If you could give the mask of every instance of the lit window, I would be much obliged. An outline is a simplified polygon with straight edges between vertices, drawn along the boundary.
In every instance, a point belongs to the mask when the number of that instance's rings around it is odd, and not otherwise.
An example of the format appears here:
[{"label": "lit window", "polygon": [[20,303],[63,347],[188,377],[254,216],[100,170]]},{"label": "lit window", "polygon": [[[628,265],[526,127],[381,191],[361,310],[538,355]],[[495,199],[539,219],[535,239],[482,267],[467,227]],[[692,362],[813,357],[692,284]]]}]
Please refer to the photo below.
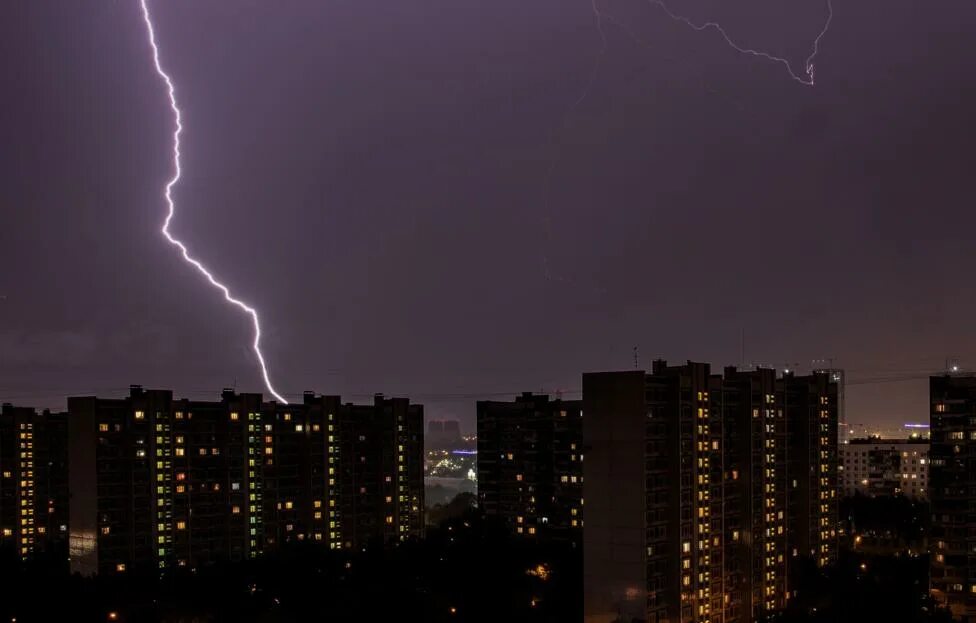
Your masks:
[{"label": "lit window", "polygon": [[126,566],[124,563],[120,563],[116,565],[116,568],[117,572],[123,572],[126,570]]},{"label": "lit window", "polygon": [[231,412],[233,413],[230,413],[230,420],[233,421],[238,421],[239,419],[239,414],[235,412]]},{"label": "lit window", "polygon": [[102,432],[107,432],[109,431],[109,427],[108,423],[100,423],[99,426],[99,431]]},{"label": "lit window", "polygon": [[140,411],[136,410],[134,414],[134,419],[138,420],[142,420],[146,417],[143,411]]},{"label": "lit window", "polygon": [[186,522],[181,520],[177,522],[176,526],[178,530],[185,530],[186,528]]}]

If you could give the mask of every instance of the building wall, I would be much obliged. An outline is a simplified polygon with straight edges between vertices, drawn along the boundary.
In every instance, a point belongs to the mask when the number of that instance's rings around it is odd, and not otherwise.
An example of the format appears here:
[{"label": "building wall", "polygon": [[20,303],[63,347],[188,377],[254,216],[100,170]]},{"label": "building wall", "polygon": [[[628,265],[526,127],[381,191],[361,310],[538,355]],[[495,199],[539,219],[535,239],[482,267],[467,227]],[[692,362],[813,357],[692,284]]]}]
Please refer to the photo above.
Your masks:
[{"label": "building wall", "polygon": [[10,550],[24,560],[45,553],[60,556],[67,539],[67,489],[65,465],[67,460],[65,442],[67,438],[65,414],[46,412],[38,413],[33,409],[4,404],[0,413],[0,549]]},{"label": "building wall", "polygon": [[[583,377],[584,493],[584,620],[729,623],[772,620],[786,607],[793,589],[790,567],[808,557],[821,567],[832,565],[837,556],[837,387],[827,374],[777,377],[774,370],[739,371],[727,367],[723,376],[711,374],[709,365],[695,362],[675,367],[656,361],[652,372],[588,373]],[[635,612],[634,599],[644,599],[643,612]]]},{"label": "building wall", "polygon": [[70,442],[69,463],[71,569],[85,575],[194,567],[219,561],[253,558],[293,541],[316,541],[338,550],[403,541],[423,535],[423,459],[422,408],[404,399],[377,399],[372,406],[341,405],[340,398],[306,395],[303,404],[262,403],[261,395],[225,391],[219,401],[173,400],[171,392],[134,388],[126,399],[70,398]]},{"label": "building wall", "polygon": [[972,508],[976,498],[976,416],[976,377],[943,376],[930,378],[931,432],[929,490],[933,520],[931,535],[931,591],[938,602],[949,607],[956,618],[969,622],[976,621],[976,559],[971,555],[976,549],[976,534],[973,530]]},{"label": "building wall", "polygon": [[582,476],[583,444],[579,401],[550,400],[548,396],[525,393],[511,402],[481,401],[477,403],[478,447],[478,488],[479,504],[487,516],[496,518],[507,524],[512,533],[526,538],[555,539],[579,541],[582,527]]},{"label": "building wall", "polygon": [[851,439],[849,443],[840,447],[841,460],[840,471],[843,494],[847,496],[858,494],[872,496],[904,495],[913,499],[928,499],[929,453],[929,439],[893,439],[889,440],[869,439]]},{"label": "building wall", "polygon": [[[644,519],[647,500],[645,493],[645,450],[647,426],[647,407],[645,399],[645,374],[641,371],[583,374],[583,438],[584,456],[583,511],[584,619],[585,623],[608,623],[619,618],[626,621],[644,617],[647,609],[648,561],[676,560],[675,539],[676,522],[672,516],[656,517],[655,524],[665,529],[654,543],[646,543],[647,529]],[[665,603],[655,605],[655,612],[662,612],[674,600],[661,600]],[[662,573],[676,574],[677,562],[674,567],[662,568]],[[657,549],[658,543],[667,545],[670,549]],[[654,438],[663,445],[670,440]],[[672,583],[661,585],[663,591]]]}]

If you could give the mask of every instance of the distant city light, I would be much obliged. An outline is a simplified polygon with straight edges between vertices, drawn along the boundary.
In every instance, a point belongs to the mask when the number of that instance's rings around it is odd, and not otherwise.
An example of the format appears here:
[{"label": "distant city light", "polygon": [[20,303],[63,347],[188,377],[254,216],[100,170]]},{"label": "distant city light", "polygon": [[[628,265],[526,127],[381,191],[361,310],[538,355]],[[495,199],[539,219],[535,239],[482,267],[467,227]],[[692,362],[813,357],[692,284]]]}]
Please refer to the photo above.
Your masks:
[{"label": "distant city light", "polygon": [[461,455],[477,455],[477,450],[452,450],[452,454]]},{"label": "distant city light", "polygon": [[903,425],[906,428],[913,428],[926,429],[930,428],[930,424],[914,423],[907,423]]}]

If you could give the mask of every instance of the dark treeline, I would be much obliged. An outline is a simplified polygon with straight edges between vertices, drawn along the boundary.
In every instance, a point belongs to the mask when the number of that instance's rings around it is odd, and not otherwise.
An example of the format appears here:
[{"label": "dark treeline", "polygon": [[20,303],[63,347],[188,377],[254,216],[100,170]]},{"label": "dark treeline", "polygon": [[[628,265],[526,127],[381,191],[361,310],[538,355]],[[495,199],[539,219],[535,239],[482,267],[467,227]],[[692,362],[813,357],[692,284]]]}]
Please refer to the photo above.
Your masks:
[{"label": "dark treeline", "polygon": [[242,622],[418,620],[433,623],[453,621],[517,621],[559,623],[576,620],[582,611],[581,559],[578,547],[527,543],[511,539],[502,528],[480,518],[466,500],[460,500],[447,512],[456,516],[429,530],[427,539],[390,549],[377,548],[364,552],[339,554],[307,544],[292,546],[277,554],[250,561],[168,574],[163,578],[131,575],[91,578],[73,576],[46,563],[22,563],[10,556],[2,561],[3,596],[0,600],[0,621],[81,621]]}]

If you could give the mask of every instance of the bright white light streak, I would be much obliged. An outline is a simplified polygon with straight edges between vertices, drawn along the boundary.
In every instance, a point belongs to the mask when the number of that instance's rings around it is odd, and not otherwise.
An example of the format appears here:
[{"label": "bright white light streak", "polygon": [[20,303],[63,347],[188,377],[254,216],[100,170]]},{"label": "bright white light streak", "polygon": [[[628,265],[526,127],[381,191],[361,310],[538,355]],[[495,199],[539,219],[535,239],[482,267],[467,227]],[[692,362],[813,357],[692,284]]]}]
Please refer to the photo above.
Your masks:
[{"label": "bright white light streak", "polygon": [[178,183],[181,177],[180,150],[180,137],[183,129],[181,111],[177,102],[174,85],[170,77],[164,70],[161,63],[153,25],[146,0],[140,1],[156,72],[165,83],[174,120],[173,143],[173,175],[166,185],[164,194],[167,207],[167,214],[160,231],[167,241],[179,249],[185,261],[197,269],[209,282],[214,287],[221,291],[226,301],[243,310],[252,320],[254,332],[253,348],[259,363],[264,382],[268,390],[278,401],[287,404],[287,400],[275,390],[271,382],[264,357],[260,348],[261,332],[259,317],[257,311],[252,307],[232,296],[228,287],[217,280],[205,266],[189,254],[187,247],[170,233],[169,227],[175,212],[175,206],[172,196],[173,187]]}]

